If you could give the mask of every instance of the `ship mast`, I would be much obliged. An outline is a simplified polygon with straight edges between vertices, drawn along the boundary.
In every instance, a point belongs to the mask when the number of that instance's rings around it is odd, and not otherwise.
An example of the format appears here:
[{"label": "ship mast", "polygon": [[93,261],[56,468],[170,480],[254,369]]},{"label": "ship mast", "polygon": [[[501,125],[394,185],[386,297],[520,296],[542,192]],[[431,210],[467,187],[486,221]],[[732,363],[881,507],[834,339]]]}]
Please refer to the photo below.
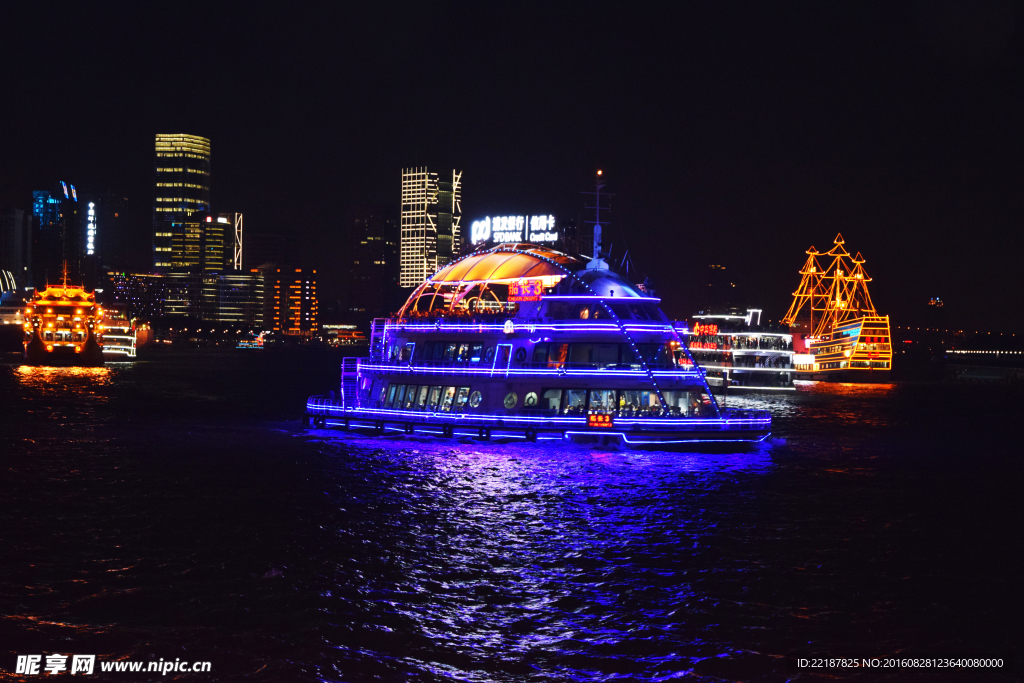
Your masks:
[{"label": "ship mast", "polygon": [[[793,326],[806,303],[810,318],[809,330],[813,336],[820,337],[830,331],[834,325],[862,317],[877,315],[867,287],[871,279],[863,268],[864,259],[859,252],[853,258],[844,248],[844,238],[838,233],[833,248],[825,254],[820,254],[812,247],[807,252],[810,256],[800,272],[803,277],[789,310],[782,320],[784,324]],[[823,270],[817,260],[818,256],[831,257],[831,262]],[[815,310],[821,314],[815,325]]]},{"label": "ship mast", "polygon": [[797,291],[793,293],[794,299],[788,311],[781,321],[790,327],[796,322],[801,311],[805,304],[808,304],[808,311],[810,319],[809,329],[814,330],[814,300],[816,293],[820,301],[821,296],[819,291],[821,287],[822,271],[821,267],[817,260],[819,253],[813,245],[805,252],[809,255],[807,260],[799,272],[803,276]]}]

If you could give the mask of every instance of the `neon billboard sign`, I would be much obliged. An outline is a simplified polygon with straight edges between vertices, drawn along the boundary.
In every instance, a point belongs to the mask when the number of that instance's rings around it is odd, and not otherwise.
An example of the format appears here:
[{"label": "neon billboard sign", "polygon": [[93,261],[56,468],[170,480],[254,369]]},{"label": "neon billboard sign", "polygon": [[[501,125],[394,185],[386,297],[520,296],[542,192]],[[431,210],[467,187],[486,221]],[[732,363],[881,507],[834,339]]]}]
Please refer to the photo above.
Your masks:
[{"label": "neon billboard sign", "polygon": [[551,215],[514,215],[506,216],[487,217],[473,222],[470,227],[470,233],[471,243],[475,245],[487,242],[517,242],[550,243],[557,242],[559,238],[555,225],[555,217]]},{"label": "neon billboard sign", "polygon": [[539,301],[543,295],[544,285],[543,281],[539,279],[524,279],[509,283],[509,290],[508,301],[513,302],[518,302]]}]

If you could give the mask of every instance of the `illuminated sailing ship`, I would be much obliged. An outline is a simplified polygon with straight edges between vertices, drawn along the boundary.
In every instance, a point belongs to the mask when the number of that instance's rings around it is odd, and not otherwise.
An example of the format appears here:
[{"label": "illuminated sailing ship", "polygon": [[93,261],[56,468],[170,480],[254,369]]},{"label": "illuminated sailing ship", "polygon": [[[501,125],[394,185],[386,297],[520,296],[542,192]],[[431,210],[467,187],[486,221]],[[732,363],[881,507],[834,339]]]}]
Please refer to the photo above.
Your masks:
[{"label": "illuminated sailing ship", "polygon": [[549,248],[529,243],[507,243],[477,251],[439,270],[415,290],[395,318],[374,321],[369,357],[343,359],[340,397],[310,397],[306,413],[315,425],[456,437],[595,442],[643,446],[703,442],[757,442],[769,435],[771,420],[768,412],[721,409],[709,391],[703,370],[697,365],[676,329],[659,308],[660,299],[648,296],[606,267],[596,243],[594,259],[587,263]]},{"label": "illuminated sailing ship", "polygon": [[103,364],[102,333],[103,312],[95,300],[95,294],[85,290],[84,286],[69,285],[66,267],[61,285],[49,285],[42,291],[35,294],[26,309],[24,355],[26,362],[33,365],[64,365],[95,366]]},{"label": "illuminated sailing ship", "polygon": [[809,256],[800,272],[803,277],[788,311],[782,320],[793,332],[794,352],[793,361],[798,379],[862,382],[888,381],[892,359],[889,317],[878,315],[869,293],[867,283],[871,281],[863,267],[865,261],[859,252],[852,258],[846,250],[840,233],[834,241],[835,246],[823,255],[812,247],[806,252]]}]

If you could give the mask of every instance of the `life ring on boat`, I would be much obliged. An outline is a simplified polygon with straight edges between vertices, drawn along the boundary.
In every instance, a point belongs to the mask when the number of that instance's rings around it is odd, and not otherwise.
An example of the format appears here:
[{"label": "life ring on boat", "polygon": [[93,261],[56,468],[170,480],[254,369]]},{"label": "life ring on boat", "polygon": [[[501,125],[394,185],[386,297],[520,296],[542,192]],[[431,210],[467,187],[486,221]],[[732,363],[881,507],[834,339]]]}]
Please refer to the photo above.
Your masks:
[{"label": "life ring on boat", "polygon": [[516,352],[515,356],[515,360],[520,363],[524,362],[526,358],[527,354],[526,349],[521,346]]}]

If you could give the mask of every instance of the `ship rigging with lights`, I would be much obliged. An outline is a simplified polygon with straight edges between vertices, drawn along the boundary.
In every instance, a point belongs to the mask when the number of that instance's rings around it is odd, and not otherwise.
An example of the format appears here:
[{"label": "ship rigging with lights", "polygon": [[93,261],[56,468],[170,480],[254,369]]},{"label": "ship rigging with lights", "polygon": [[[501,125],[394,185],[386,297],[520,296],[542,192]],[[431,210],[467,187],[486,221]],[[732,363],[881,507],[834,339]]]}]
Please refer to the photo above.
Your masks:
[{"label": "ship rigging with lights", "polygon": [[834,240],[834,247],[823,255],[812,246],[807,252],[808,258],[800,272],[803,277],[791,305],[782,322],[788,325],[793,333],[794,353],[793,360],[797,379],[861,382],[887,381],[891,370],[892,354],[889,317],[878,315],[868,290],[869,277],[863,267],[865,260],[859,252],[853,257],[845,250],[843,237],[840,233]]},{"label": "ship rigging with lights", "polygon": [[729,410],[719,406],[709,391],[703,370],[696,365],[683,339],[659,308],[660,299],[649,296],[609,269],[600,252],[600,227],[595,229],[594,257],[588,262],[533,243],[506,243],[479,250],[445,267],[416,288],[396,317],[374,321],[368,357],[343,359],[340,397],[313,396],[307,401],[307,414],[313,425],[410,434],[535,441],[572,441],[648,446],[710,442],[757,442],[769,435],[771,421],[768,412]]},{"label": "ship rigging with lights", "polygon": [[65,267],[61,285],[47,285],[45,289],[34,294],[26,309],[24,327],[25,331],[24,356],[27,363],[34,365],[68,365],[91,366],[103,365],[102,332],[103,311],[96,302],[94,293],[86,291],[84,286],[70,285]]}]

